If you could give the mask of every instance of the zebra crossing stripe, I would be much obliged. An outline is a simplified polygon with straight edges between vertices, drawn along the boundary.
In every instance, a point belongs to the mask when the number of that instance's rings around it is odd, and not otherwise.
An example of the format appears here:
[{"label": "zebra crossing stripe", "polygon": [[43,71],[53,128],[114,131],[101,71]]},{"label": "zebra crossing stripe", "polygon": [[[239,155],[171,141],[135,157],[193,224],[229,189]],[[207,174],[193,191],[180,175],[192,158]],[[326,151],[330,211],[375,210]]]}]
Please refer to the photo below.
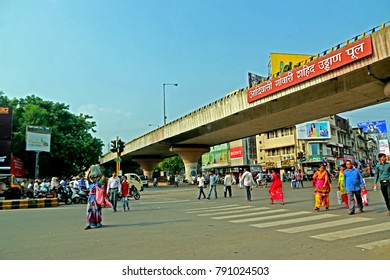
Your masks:
[{"label": "zebra crossing stripe", "polygon": [[241,206],[237,204],[234,204],[230,205],[225,205],[219,206],[207,207],[199,208],[187,209],[184,211],[190,211],[185,213],[196,213],[200,211],[209,211],[207,210],[212,211],[215,209],[220,209],[232,207],[237,206]]},{"label": "zebra crossing stripe", "polygon": [[[263,217],[259,217],[244,219],[230,221],[228,222],[237,223],[241,223],[257,221],[267,220],[279,218],[289,217],[294,216],[307,214],[312,212],[304,211],[298,211],[296,212],[289,213],[283,214],[275,215]],[[265,214],[270,211],[266,211],[262,213],[266,213]]]},{"label": "zebra crossing stripe", "polygon": [[368,226],[361,226],[357,228],[350,229],[333,232],[327,233],[311,236],[310,237],[327,241],[331,241],[340,239],[344,239],[346,238],[359,236],[367,234],[379,232],[384,231],[388,231],[390,227],[390,222],[386,222],[388,223],[382,223]]},{"label": "zebra crossing stripe", "polygon": [[390,239],[384,239],[386,240],[382,240],[369,243],[359,245],[355,246],[357,247],[369,250],[374,249],[372,248],[388,245],[390,245]]},{"label": "zebra crossing stripe", "polygon": [[[206,216],[219,215],[235,213],[242,213],[243,210],[251,210],[255,208],[252,206],[240,206],[242,207],[229,208],[225,208],[224,211],[219,212],[203,213],[197,215],[200,216]],[[216,211],[215,209],[214,211]]]},{"label": "zebra crossing stripe", "polygon": [[331,214],[323,214],[321,215],[315,215],[308,217],[306,217],[291,219],[277,221],[251,225],[252,227],[263,228],[277,226],[291,224],[295,223],[299,223],[309,221],[319,220],[334,217],[339,215]]},{"label": "zebra crossing stripe", "polygon": [[[212,219],[219,220],[225,219],[238,218],[251,216],[255,216],[268,214],[273,213],[284,212],[288,210],[284,209],[277,209],[275,210],[266,211],[262,212],[246,213],[244,213],[235,215],[231,215],[219,217],[212,217]],[[260,207],[258,208],[248,209],[245,211],[252,210],[250,211],[259,210],[266,210],[270,208],[266,207]]]},{"label": "zebra crossing stripe", "polygon": [[277,230],[278,231],[288,233],[298,233],[307,231],[320,229],[337,226],[341,225],[345,225],[355,223],[361,222],[369,220],[373,220],[371,218],[355,217],[354,218],[346,219],[339,220],[326,222],[301,226],[283,229]]}]

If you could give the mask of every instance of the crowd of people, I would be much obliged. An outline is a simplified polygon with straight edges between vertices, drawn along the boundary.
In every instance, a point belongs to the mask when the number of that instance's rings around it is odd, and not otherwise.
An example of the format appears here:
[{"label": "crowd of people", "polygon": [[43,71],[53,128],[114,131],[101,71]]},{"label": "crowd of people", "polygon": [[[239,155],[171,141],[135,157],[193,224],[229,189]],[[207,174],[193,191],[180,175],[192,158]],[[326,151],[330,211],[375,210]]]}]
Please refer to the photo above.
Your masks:
[{"label": "crowd of people", "polygon": [[[314,198],[314,211],[320,211],[322,207],[329,211],[330,203],[329,196],[332,190],[332,179],[335,179],[333,185],[337,185],[337,196],[339,204],[344,204],[347,209],[349,215],[355,215],[356,209],[360,213],[364,212],[364,206],[368,205],[366,184],[361,171],[356,163],[354,163],[350,160],[346,160],[341,166],[337,176],[332,175],[327,169],[327,163],[321,164],[313,175],[312,183]],[[259,179],[264,175],[255,176],[256,180],[246,167],[243,173],[238,175],[238,181],[233,174],[228,171],[221,181],[224,186],[224,197],[232,197],[232,185],[237,183],[241,189],[245,189],[247,201],[251,201],[253,187],[259,186]],[[380,184],[380,188],[388,211],[387,213],[390,217],[390,163],[386,162],[386,154],[378,154],[379,164],[375,167],[374,190],[378,190],[378,181]],[[197,180],[199,187],[199,192],[198,199],[205,198],[210,199],[213,192],[216,200],[218,198],[217,185],[220,181],[221,175],[216,175],[213,171],[209,171],[207,178],[204,174],[199,174]],[[271,184],[269,188],[269,194],[270,204],[274,204],[275,201],[280,201],[281,205],[285,205],[282,181],[280,175],[276,169],[271,170]],[[297,171],[287,173],[293,189],[303,188],[304,174],[299,168]],[[208,181],[209,189],[207,197],[204,191],[205,186]]]}]

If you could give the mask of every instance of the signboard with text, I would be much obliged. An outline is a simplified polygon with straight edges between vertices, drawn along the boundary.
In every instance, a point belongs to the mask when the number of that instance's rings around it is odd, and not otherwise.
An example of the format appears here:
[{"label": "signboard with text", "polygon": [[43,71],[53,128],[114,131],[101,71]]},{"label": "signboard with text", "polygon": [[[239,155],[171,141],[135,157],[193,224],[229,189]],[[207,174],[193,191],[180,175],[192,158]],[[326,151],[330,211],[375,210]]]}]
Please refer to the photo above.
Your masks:
[{"label": "signboard with text", "polygon": [[26,129],[26,151],[37,151],[50,152],[50,151],[51,129],[46,127],[31,126],[27,126]]},{"label": "signboard with text", "polygon": [[372,54],[372,46],[371,37],[367,37],[346,46],[329,54],[319,58],[303,66],[290,71],[280,76],[251,88],[247,92],[247,99],[249,103],[253,102],[264,97],[308,80],[358,60],[368,56]]},{"label": "signboard with text", "polygon": [[235,159],[242,158],[243,156],[243,147],[241,146],[238,147],[230,148],[230,159]]}]

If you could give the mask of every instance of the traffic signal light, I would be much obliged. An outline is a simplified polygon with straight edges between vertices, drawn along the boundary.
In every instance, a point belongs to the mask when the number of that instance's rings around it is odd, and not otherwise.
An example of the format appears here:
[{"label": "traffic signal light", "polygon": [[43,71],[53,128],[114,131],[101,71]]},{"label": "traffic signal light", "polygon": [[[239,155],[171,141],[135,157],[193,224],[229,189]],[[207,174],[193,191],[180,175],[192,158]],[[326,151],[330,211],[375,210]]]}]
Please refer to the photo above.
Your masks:
[{"label": "traffic signal light", "polygon": [[114,153],[117,152],[117,140],[112,140],[111,143],[111,147],[110,151]]},{"label": "traffic signal light", "polygon": [[124,150],[125,144],[125,142],[123,142],[123,141],[119,139],[117,145],[117,149],[118,155],[119,157]]}]

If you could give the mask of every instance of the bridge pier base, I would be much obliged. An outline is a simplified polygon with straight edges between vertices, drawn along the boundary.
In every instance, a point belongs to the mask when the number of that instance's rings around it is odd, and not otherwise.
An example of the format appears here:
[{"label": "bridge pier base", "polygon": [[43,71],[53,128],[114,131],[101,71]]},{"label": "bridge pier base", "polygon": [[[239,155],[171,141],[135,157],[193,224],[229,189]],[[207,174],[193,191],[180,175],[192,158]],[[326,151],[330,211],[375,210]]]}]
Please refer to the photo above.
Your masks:
[{"label": "bridge pier base", "polygon": [[152,181],[153,170],[157,163],[158,164],[163,159],[133,159],[133,161],[137,162],[141,167],[143,169],[144,175],[148,177],[148,180]]},{"label": "bridge pier base", "polygon": [[197,168],[198,162],[202,154],[203,154],[209,151],[211,149],[208,147],[172,147],[171,146],[170,151],[175,153],[179,155],[183,161],[183,162],[185,166],[185,177],[188,181],[190,183],[193,175],[196,176],[197,174]]}]

